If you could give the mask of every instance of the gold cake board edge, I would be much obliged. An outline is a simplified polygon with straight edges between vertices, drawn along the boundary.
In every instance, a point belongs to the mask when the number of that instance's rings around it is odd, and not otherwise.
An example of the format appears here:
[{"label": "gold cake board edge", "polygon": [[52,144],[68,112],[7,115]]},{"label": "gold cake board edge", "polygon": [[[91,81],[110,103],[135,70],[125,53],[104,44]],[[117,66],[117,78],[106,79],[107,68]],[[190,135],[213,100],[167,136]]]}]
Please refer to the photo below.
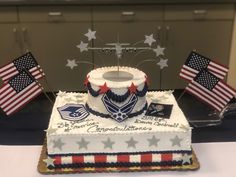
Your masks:
[{"label": "gold cake board edge", "polygon": [[172,166],[167,166],[163,167],[157,166],[146,166],[126,167],[127,168],[119,167],[102,167],[104,168],[99,167],[95,167],[77,168],[70,168],[48,169],[45,162],[42,160],[47,159],[47,152],[46,154],[47,148],[46,141],[44,141],[41,152],[37,168],[38,168],[38,172],[42,174],[65,174],[84,173],[97,173],[116,172],[137,172],[164,171],[191,171],[196,170],[200,168],[200,165],[196,156],[195,152],[192,150],[193,154],[192,155],[192,164],[188,165]]}]

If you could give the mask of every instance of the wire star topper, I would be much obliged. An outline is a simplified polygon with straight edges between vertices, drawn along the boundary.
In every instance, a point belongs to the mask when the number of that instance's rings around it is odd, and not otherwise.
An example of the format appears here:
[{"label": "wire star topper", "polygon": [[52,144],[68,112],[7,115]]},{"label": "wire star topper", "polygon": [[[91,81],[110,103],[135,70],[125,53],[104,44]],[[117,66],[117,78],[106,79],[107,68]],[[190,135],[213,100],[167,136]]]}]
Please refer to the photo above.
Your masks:
[{"label": "wire star topper", "polygon": [[[154,58],[149,59],[145,59],[137,63],[136,67],[138,67],[144,63],[149,62],[154,62],[162,69],[169,66],[168,65],[167,63],[168,61],[169,60],[164,58],[164,52],[165,48],[160,46],[161,45],[156,45],[156,48],[153,48],[153,43],[156,43],[156,39],[154,39],[153,34],[148,35],[144,35],[145,39],[140,41],[133,44],[127,43],[120,43],[119,40],[119,36],[117,37],[117,41],[113,43],[105,43],[105,47],[91,47],[89,43],[91,41],[96,39],[96,31],[92,31],[91,29],[88,29],[88,32],[83,35],[87,37],[88,41],[87,43],[82,41],[76,46],[80,51],[81,53],[93,50],[94,51],[104,52],[106,53],[107,51],[114,52],[117,59],[117,68],[119,72],[120,63],[120,59],[121,60],[125,52],[134,52],[138,53],[136,55],[140,54],[141,52],[149,50],[150,51],[154,52],[157,56]],[[84,61],[72,59],[73,60],[67,59],[67,64],[65,65],[71,69],[72,69],[82,63],[87,64],[94,65],[95,64],[87,61]],[[142,43],[149,45],[147,46],[149,47],[142,46],[144,47],[136,47],[136,45]]]}]

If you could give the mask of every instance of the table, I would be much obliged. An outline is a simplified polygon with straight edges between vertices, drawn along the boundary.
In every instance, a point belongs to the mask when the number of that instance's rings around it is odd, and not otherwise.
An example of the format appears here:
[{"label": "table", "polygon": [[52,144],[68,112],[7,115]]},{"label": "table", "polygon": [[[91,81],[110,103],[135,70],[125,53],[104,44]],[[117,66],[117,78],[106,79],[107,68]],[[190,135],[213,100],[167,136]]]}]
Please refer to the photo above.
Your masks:
[{"label": "table", "polygon": [[221,143],[194,143],[193,148],[197,156],[201,166],[199,170],[195,171],[180,172],[176,171],[149,172],[121,173],[99,173],[95,174],[89,173],[85,174],[55,175],[41,175],[37,170],[37,165],[42,146],[37,145],[33,146],[12,146],[0,145],[0,176],[5,177],[44,177],[53,177],[57,176],[62,177],[78,176],[83,177],[88,177],[92,176],[97,177],[136,177],[171,177],[175,176],[194,177],[212,177],[210,176],[219,177],[225,176],[230,177],[235,177],[235,170],[236,148],[236,142],[225,142]]}]

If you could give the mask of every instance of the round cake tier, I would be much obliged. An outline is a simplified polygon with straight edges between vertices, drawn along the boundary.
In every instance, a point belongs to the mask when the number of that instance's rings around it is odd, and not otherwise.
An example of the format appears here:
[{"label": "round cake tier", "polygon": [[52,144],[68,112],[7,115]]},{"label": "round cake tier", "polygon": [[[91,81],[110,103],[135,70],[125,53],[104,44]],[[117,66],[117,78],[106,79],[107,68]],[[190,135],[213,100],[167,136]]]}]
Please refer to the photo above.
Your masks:
[{"label": "round cake tier", "polygon": [[147,80],[145,73],[137,69],[128,67],[111,67],[104,67],[93,70],[87,75],[87,79],[85,83],[88,89],[88,94],[87,107],[90,112],[101,117],[112,118],[120,122],[126,119],[142,114],[146,109],[146,98],[145,96],[148,88],[146,80]]}]

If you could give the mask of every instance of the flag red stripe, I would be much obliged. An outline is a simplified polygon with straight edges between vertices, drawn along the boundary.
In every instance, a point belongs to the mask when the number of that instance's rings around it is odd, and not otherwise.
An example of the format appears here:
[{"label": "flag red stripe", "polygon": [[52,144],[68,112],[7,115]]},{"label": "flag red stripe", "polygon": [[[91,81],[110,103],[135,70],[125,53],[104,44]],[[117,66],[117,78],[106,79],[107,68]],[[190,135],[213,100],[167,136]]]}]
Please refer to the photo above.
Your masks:
[{"label": "flag red stripe", "polygon": [[208,100],[207,102],[210,104],[215,105],[216,105],[216,107],[222,108],[224,107],[226,103],[224,104],[223,104],[217,101],[219,100],[216,98],[211,97],[210,95],[201,90],[202,89],[198,87],[198,84],[194,85],[196,84],[189,84],[189,85],[186,89],[188,88],[194,91],[197,95],[198,96],[202,95],[201,96],[201,99],[202,97],[205,101]]},{"label": "flag red stripe", "polygon": [[212,91],[217,94],[217,95],[223,99],[228,102],[231,98],[228,96],[223,92],[221,91],[223,91],[222,88],[218,87],[220,86],[215,86],[215,87]]},{"label": "flag red stripe", "polygon": [[5,65],[0,68],[0,73],[2,73],[6,71],[11,67],[14,67],[14,64],[13,63],[9,63]]},{"label": "flag red stripe", "polygon": [[198,98],[202,101],[213,107],[215,109],[219,111],[220,111],[222,110],[215,105],[213,104],[208,100],[206,99],[201,95],[200,95],[190,88],[186,87],[186,89],[185,90],[189,93],[193,95],[197,96],[197,98]]},{"label": "flag red stripe", "polygon": [[222,82],[219,82],[220,85],[229,91],[232,95],[233,96],[235,96],[236,94],[236,90],[227,84],[221,81]]},{"label": "flag red stripe", "polygon": [[220,68],[222,68],[220,69],[226,72],[228,72],[229,68],[226,66],[218,62],[214,59],[214,62],[212,59],[211,63],[210,61],[211,65],[215,65],[219,67]]},{"label": "flag red stripe", "polygon": [[33,83],[28,86],[23,90],[21,92],[17,93],[14,91],[12,92],[15,92],[15,96],[14,94],[12,97],[2,104],[3,109],[4,108],[8,106],[7,105],[11,104],[11,103],[22,95],[33,87],[34,87],[35,83],[34,81]]},{"label": "flag red stripe", "polygon": [[223,71],[218,68],[214,67],[216,66],[209,65],[207,68],[215,72],[215,73],[219,73],[218,74],[223,76],[226,75],[227,72]]},{"label": "flag red stripe", "polygon": [[2,107],[1,103],[2,104],[5,102],[15,94],[15,92],[12,87],[9,87],[8,91],[7,89],[6,92],[5,91],[4,95],[0,101],[0,103],[1,107]]},{"label": "flag red stripe", "polygon": [[3,94],[6,90],[7,89],[8,89],[10,85],[8,83],[4,83],[4,84],[0,89],[0,97],[2,97],[2,92]]},{"label": "flag red stripe", "polygon": [[18,106],[18,108],[14,110],[10,110],[12,111],[5,113],[8,115],[12,115],[13,114],[23,107],[28,103],[38,96],[39,95],[40,95],[42,90],[38,90],[37,92],[34,92],[34,94],[27,98],[29,99],[23,101],[25,102],[19,106],[21,107]]},{"label": "flag red stripe", "polygon": [[227,100],[226,102],[225,100],[221,95],[214,93],[210,91],[206,88],[194,81],[195,82],[188,84],[190,85],[194,85],[198,87],[198,90],[200,90],[207,93],[204,94],[208,95],[207,94],[211,97],[209,98],[213,98],[218,102],[222,103],[223,105],[227,104]]},{"label": "flag red stripe", "polygon": [[[230,91],[226,89],[228,88],[224,88],[222,85],[218,85],[216,86],[215,86],[214,90],[219,92],[219,94],[223,97],[228,100],[232,99],[234,95],[233,95],[229,92]],[[220,82],[218,83],[220,84]]]},{"label": "flag red stripe", "polygon": [[182,68],[183,69],[187,71],[192,73],[196,74],[200,71],[198,71],[186,65],[183,65]]},{"label": "flag red stripe", "polygon": [[2,80],[5,81],[17,74],[19,73],[17,69],[16,71],[16,68],[12,68],[10,71],[9,69],[7,73],[3,73],[0,77],[2,77]]}]

